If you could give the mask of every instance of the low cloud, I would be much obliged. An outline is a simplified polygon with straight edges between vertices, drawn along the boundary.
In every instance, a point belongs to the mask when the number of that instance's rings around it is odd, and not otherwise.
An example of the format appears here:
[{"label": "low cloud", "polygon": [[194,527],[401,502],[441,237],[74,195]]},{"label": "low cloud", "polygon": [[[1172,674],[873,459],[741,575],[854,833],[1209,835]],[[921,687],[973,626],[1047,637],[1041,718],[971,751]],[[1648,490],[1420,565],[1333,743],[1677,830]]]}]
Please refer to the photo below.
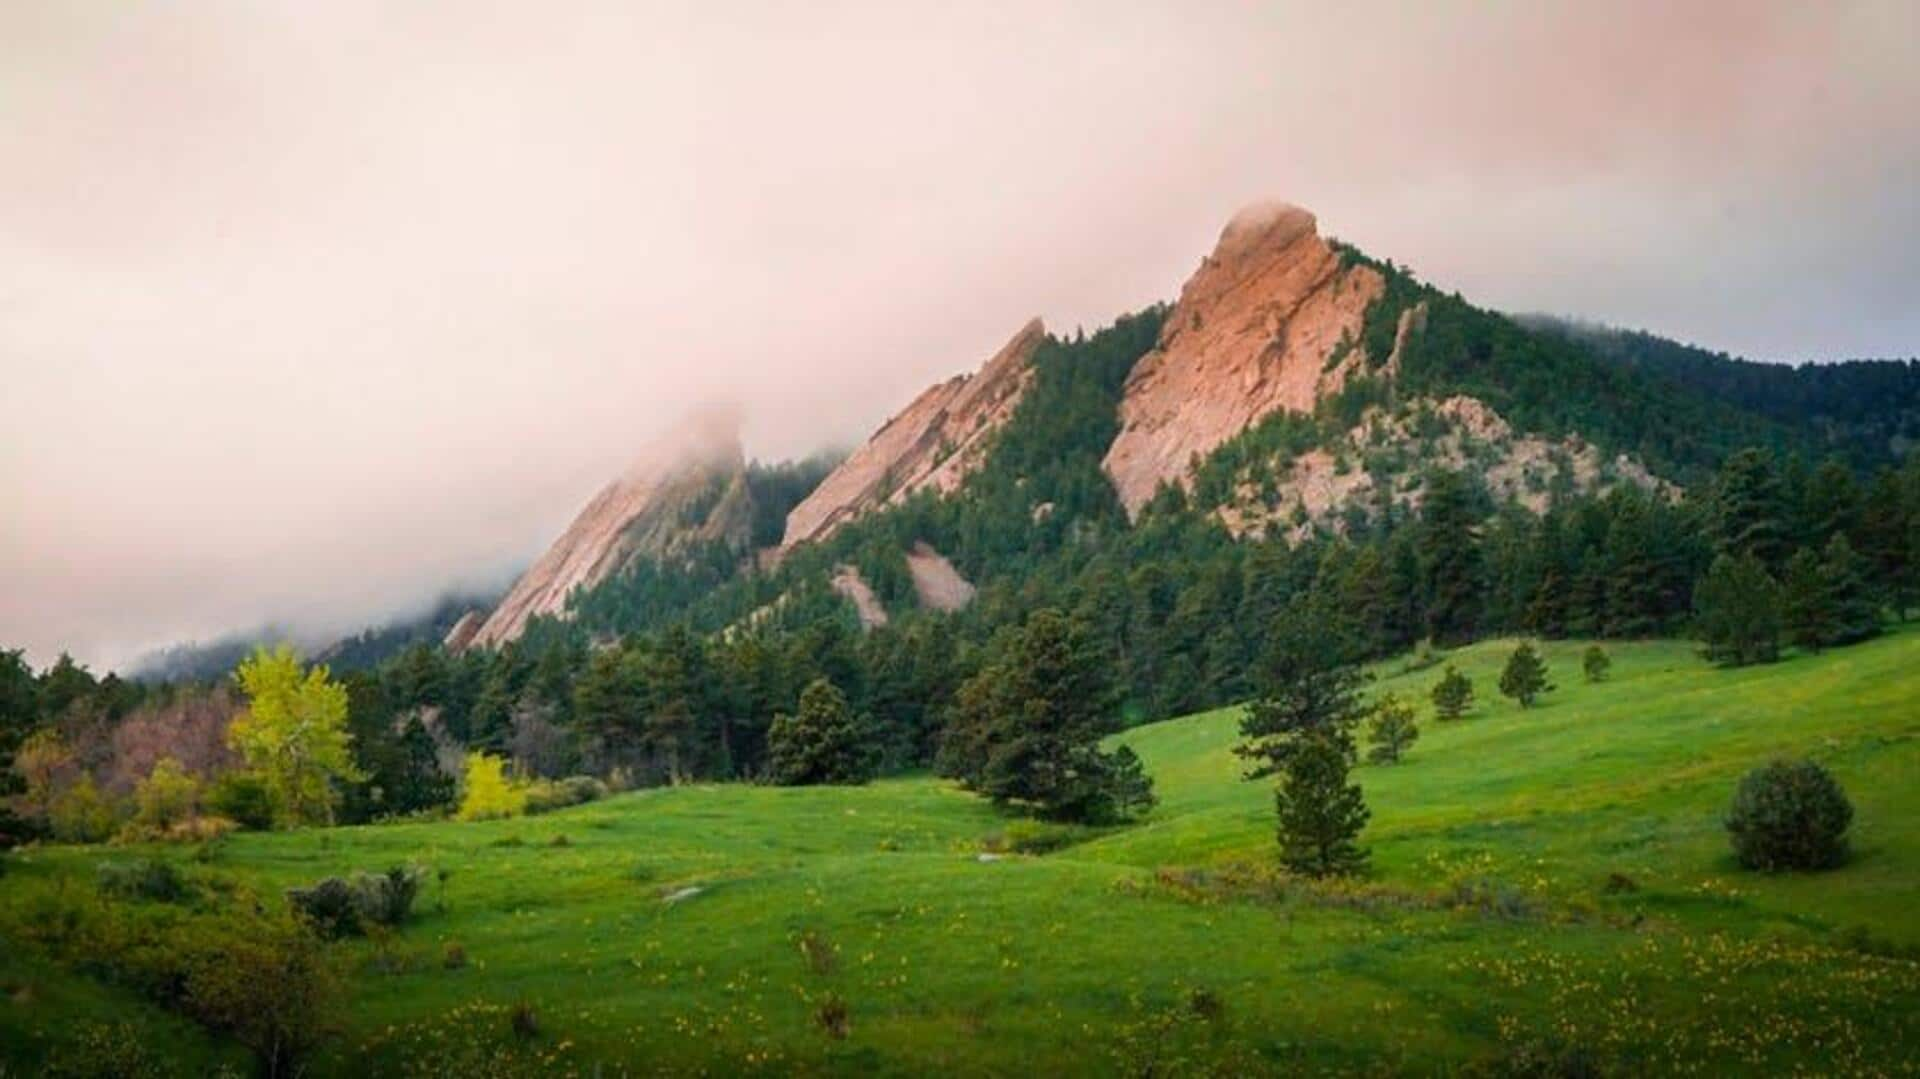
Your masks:
[{"label": "low cloud", "polygon": [[77,5],[29,0],[0,8],[0,371],[10,408],[0,436],[0,643],[114,664],[157,644],[277,619],[349,629],[530,559],[593,490],[694,401],[737,400],[753,452],[777,458],[859,438],[930,381],[975,365],[1032,314],[1065,331],[1174,294],[1233,208],[1256,197],[1285,197],[1317,210],[1325,229],[1493,306],[1586,315],[1771,360],[1913,353],[1920,329],[1920,87],[1906,54],[1920,27],[1913,4],[1301,5],[1192,4],[456,5],[201,3],[190,7]]}]

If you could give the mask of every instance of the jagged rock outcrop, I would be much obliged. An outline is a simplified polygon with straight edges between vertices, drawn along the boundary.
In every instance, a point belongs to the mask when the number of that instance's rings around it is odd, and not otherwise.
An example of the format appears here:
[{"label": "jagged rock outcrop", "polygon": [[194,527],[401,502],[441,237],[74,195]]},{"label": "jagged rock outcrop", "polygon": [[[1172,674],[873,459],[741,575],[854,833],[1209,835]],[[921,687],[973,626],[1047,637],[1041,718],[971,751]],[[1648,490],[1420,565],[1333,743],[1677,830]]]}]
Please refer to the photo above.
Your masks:
[{"label": "jagged rock outcrop", "polygon": [[1235,479],[1232,500],[1216,509],[1217,516],[1234,536],[1283,536],[1296,543],[1316,530],[1343,532],[1350,512],[1369,515],[1388,502],[1407,511],[1418,508],[1424,495],[1423,477],[1432,468],[1471,472],[1497,502],[1513,501],[1536,513],[1545,512],[1556,488],[1585,493],[1603,491],[1625,484],[1677,499],[1680,489],[1650,472],[1639,460],[1621,453],[1610,459],[1577,434],[1556,439],[1516,432],[1504,417],[1478,398],[1458,394],[1442,400],[1416,399],[1393,412],[1376,407],[1345,435],[1293,457],[1252,462]]},{"label": "jagged rock outcrop", "polygon": [[[1296,206],[1274,203],[1245,208],[1226,225],[1213,252],[1187,282],[1163,326],[1158,345],[1135,365],[1127,380],[1120,409],[1121,427],[1103,462],[1129,515],[1138,513],[1162,483],[1185,483],[1194,460],[1278,408],[1309,412],[1322,395],[1335,391],[1364,358],[1356,355],[1366,309],[1385,289],[1380,273],[1362,264],[1344,265],[1340,255],[1318,235],[1314,216]],[[1330,365],[1344,341],[1347,354]]]},{"label": "jagged rock outcrop", "polygon": [[945,493],[954,490],[982,462],[991,436],[1011,415],[1031,380],[1031,358],[1046,334],[1042,323],[1036,318],[1025,325],[975,374],[958,376],[925,391],[837,467],[819,486],[788,514],[782,547],[824,538],[846,522],[874,508],[903,500],[922,489]]},{"label": "jagged rock outcrop", "polygon": [[751,539],[751,500],[736,417],[712,413],[687,422],[664,437],[621,476],[598,493],[562,535],[519,580],[465,643],[489,648],[517,638],[534,615],[563,615],[568,596],[576,589],[598,584],[638,557],[670,557],[699,544],[722,540],[745,550]]}]

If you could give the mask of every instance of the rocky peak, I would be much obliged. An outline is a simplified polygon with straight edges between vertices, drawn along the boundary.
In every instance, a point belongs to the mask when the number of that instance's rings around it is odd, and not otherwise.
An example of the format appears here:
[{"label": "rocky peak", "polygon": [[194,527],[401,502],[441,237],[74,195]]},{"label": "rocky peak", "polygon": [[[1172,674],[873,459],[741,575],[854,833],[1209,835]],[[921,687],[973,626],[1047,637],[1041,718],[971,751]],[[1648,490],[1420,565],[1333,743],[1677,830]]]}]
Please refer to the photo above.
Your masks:
[{"label": "rocky peak", "polygon": [[517,638],[534,615],[562,615],[568,596],[576,589],[596,585],[639,557],[670,557],[700,543],[722,540],[744,547],[750,542],[751,507],[737,417],[729,412],[709,412],[696,416],[673,429],[638,458],[625,473],[600,491],[554,544],[531,567],[476,629],[463,621],[448,638],[449,647],[496,646]]},{"label": "rocky peak", "polygon": [[825,538],[841,525],[876,507],[901,501],[922,490],[950,493],[983,461],[990,437],[1011,415],[1031,380],[1031,359],[1046,333],[1041,321],[1030,320],[975,374],[958,376],[927,389],[836,468],[788,515],[782,547]]},{"label": "rocky peak", "polygon": [[1103,461],[1129,514],[1137,514],[1162,483],[1186,483],[1193,462],[1264,416],[1279,409],[1310,411],[1322,395],[1336,391],[1364,356],[1330,364],[1343,342],[1356,354],[1366,309],[1385,289],[1381,275],[1364,265],[1343,266],[1340,255],[1319,236],[1313,214],[1286,203],[1265,203],[1243,209],[1226,224],[1213,251],[1182,288],[1179,301],[1167,317],[1156,348],[1141,359],[1129,375],[1120,408],[1121,429]]}]

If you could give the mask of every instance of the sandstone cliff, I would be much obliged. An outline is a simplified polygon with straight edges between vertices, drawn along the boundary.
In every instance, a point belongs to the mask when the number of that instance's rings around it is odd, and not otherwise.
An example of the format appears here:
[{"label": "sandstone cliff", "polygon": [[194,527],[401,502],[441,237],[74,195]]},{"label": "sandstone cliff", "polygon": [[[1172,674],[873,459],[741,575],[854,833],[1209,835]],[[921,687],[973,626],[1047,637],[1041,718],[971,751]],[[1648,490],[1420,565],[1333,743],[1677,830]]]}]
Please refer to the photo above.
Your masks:
[{"label": "sandstone cliff", "polygon": [[[1185,483],[1192,462],[1274,410],[1310,411],[1321,395],[1338,389],[1346,374],[1365,359],[1355,355],[1367,306],[1382,293],[1384,282],[1377,272],[1363,265],[1342,266],[1340,257],[1317,233],[1315,218],[1306,211],[1286,204],[1263,204],[1244,209],[1225,226],[1215,249],[1183,287],[1179,301],[1165,321],[1157,347],[1138,362],[1128,377],[1120,410],[1121,429],[1103,462],[1129,515],[1138,513],[1162,483]],[[1345,340],[1349,356],[1329,369],[1329,362]]]},{"label": "sandstone cliff", "polygon": [[975,374],[959,376],[928,389],[884,425],[788,514],[782,547],[824,538],[847,521],[877,507],[902,500],[919,491],[951,492],[982,462],[992,433],[1007,421],[1032,378],[1031,360],[1046,332],[1038,319],[1030,321]]},{"label": "sandstone cliff", "polygon": [[497,646],[520,636],[532,616],[563,614],[567,598],[575,589],[595,585],[640,556],[668,557],[701,543],[723,540],[745,549],[750,539],[751,507],[737,422],[730,417],[706,416],[673,430],[616,480],[598,493],[548,551],[523,575],[477,629],[457,625],[447,645]]}]

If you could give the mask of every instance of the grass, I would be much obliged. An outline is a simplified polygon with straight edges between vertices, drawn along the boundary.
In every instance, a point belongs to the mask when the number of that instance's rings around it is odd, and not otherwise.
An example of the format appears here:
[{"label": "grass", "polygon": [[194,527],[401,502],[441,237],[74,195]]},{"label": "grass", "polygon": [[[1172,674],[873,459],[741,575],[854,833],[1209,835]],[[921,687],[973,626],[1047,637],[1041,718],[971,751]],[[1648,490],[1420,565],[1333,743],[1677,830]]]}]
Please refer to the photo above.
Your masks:
[{"label": "grass", "polygon": [[[1401,765],[1363,766],[1375,875],[1363,883],[1311,888],[1273,874],[1271,789],[1239,780],[1235,709],[1157,723],[1124,734],[1155,777],[1162,804],[1133,828],[1052,837],[1071,844],[1042,856],[980,854],[1005,845],[1009,822],[974,797],[922,776],[846,790],[703,786],[641,792],[538,818],[472,824],[422,823],[234,837],[204,866],[171,849],[196,875],[237,877],[265,896],[329,874],[413,860],[452,872],[395,940],[338,945],[353,971],[350,1014],[317,1071],[413,1074],[628,1071],[1152,1073],[1492,1069],[1912,1073],[1920,1056],[1920,963],[1899,955],[1920,945],[1920,783],[1920,633],[1910,632],[1846,650],[1738,672],[1709,669],[1681,643],[1615,644],[1609,682],[1584,684],[1574,642],[1545,647],[1558,689],[1524,712],[1492,690],[1511,642],[1487,642],[1448,657],[1475,681],[1479,707],[1460,722],[1433,722],[1425,693],[1440,673],[1383,665],[1377,684],[1422,704],[1421,738]],[[1775,755],[1810,755],[1833,769],[1855,802],[1854,860],[1826,875],[1760,877],[1735,868],[1719,821],[1740,774]],[[134,999],[10,948],[0,962],[0,1059],[30,1072],[56,1057],[80,1016],[113,1017],[187,1072],[201,1073],[222,1051],[201,1033]],[[101,850],[49,847],[18,855],[0,886],[0,907],[37,888],[88,887]],[[465,951],[464,967],[440,961],[450,944]]]}]

